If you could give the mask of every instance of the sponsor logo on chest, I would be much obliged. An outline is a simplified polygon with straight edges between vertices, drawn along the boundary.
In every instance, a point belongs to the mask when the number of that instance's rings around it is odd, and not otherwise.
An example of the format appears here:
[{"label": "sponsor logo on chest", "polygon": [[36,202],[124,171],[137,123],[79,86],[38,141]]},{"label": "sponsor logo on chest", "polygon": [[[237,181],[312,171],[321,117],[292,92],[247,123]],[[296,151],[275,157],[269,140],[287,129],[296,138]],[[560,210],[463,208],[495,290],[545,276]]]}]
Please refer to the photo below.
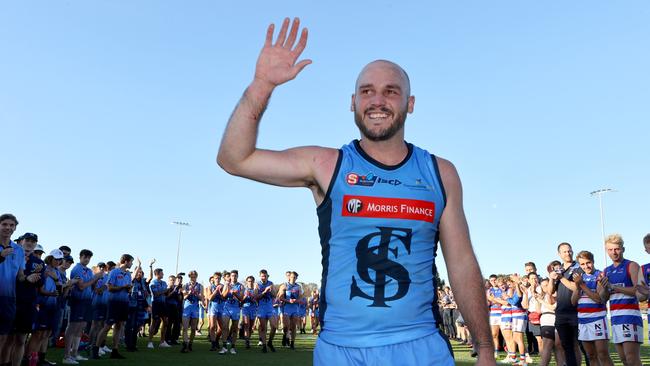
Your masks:
[{"label": "sponsor logo on chest", "polygon": [[350,195],[343,196],[342,216],[351,217],[379,218],[396,219],[417,220],[432,223],[435,221],[435,203],[431,201],[427,201],[401,198],[392,198]]}]

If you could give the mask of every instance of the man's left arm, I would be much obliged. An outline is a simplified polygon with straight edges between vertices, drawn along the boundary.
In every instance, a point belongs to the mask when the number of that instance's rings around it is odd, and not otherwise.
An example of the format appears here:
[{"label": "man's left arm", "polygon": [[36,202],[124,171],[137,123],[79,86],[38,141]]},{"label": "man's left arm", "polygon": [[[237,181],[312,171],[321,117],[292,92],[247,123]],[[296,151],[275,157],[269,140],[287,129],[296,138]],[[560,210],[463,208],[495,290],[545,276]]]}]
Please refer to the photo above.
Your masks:
[{"label": "man's left arm", "polygon": [[443,159],[437,158],[438,164],[446,195],[446,205],[441,218],[439,227],[442,251],[448,272],[450,282],[455,294],[457,303],[461,313],[475,340],[478,350],[478,356],[477,365],[494,365],[493,343],[488,318],[488,313],[482,275],[470,240],[468,227],[463,208],[462,197],[462,188],[459,176],[455,168],[450,162]]}]

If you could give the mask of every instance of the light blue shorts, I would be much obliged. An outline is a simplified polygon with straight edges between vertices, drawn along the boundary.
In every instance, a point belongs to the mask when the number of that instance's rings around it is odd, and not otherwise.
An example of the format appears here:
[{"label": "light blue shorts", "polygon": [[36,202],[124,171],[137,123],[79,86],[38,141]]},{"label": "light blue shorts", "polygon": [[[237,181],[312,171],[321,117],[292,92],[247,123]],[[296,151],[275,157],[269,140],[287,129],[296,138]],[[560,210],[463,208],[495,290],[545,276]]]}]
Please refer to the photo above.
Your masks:
[{"label": "light blue shorts", "polygon": [[236,321],[240,319],[240,310],[239,306],[230,306],[226,305],[223,310],[222,317],[223,318],[228,318]]},{"label": "light blue shorts", "polygon": [[291,317],[298,317],[300,316],[298,304],[285,304],[282,311],[282,314]]},{"label": "light blue shorts", "polygon": [[429,336],[407,342],[377,347],[357,348],[337,346],[323,341],[320,336],[317,340],[313,355],[313,365],[318,366],[331,365],[378,366],[382,365],[401,366],[422,365],[451,366],[455,365],[450,345],[446,339],[437,331]]},{"label": "light blue shorts", "polygon": [[254,320],[256,316],[257,312],[257,306],[251,305],[249,306],[243,306],[242,309],[242,316],[248,317],[250,319]]},{"label": "light blue shorts", "polygon": [[199,317],[199,305],[198,303],[196,304],[186,304],[184,305],[183,314],[182,313],[183,318],[198,319]]},{"label": "light blue shorts", "polygon": [[267,319],[276,318],[277,316],[277,311],[271,306],[259,306],[257,310],[257,317],[263,319]]}]

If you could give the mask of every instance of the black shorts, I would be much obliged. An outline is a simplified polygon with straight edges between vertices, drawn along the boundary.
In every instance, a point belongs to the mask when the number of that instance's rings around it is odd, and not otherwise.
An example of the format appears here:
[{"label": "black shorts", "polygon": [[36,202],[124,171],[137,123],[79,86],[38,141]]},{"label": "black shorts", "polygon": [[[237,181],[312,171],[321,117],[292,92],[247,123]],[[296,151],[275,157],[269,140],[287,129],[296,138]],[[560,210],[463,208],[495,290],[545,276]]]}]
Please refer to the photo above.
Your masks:
[{"label": "black shorts", "polygon": [[128,319],[129,309],[129,301],[108,301],[108,308],[106,322],[108,324],[114,324],[118,322],[126,321]]},{"label": "black shorts", "polygon": [[70,299],[69,303],[70,309],[69,322],[90,322],[93,318],[92,299]]},{"label": "black shorts", "polygon": [[166,303],[166,314],[169,319],[172,320],[180,319],[181,317],[181,312],[180,312],[177,304],[174,304]]},{"label": "black shorts", "polygon": [[93,306],[93,320],[96,321],[102,321],[106,320],[107,314],[107,304],[102,303],[98,303],[94,305]]},{"label": "black shorts", "polygon": [[159,319],[163,317],[167,317],[167,305],[165,302],[159,301],[153,301],[152,304],[152,314],[151,318],[154,319]]},{"label": "black shorts", "polygon": [[13,328],[13,332],[19,334],[26,334],[31,333],[34,324],[36,319],[37,312],[36,305],[30,302],[28,303],[21,303],[17,304],[16,312],[16,316]]},{"label": "black shorts", "polygon": [[16,298],[14,297],[0,296],[0,335],[8,335],[12,330],[16,315]]},{"label": "black shorts", "polygon": [[555,340],[555,327],[553,326],[541,326],[541,337],[544,338],[548,339]]},{"label": "black shorts", "polygon": [[41,303],[37,314],[36,321],[34,327],[34,331],[43,330],[53,330],[56,324],[59,320],[57,314],[60,310],[56,303],[46,304],[48,303]]}]

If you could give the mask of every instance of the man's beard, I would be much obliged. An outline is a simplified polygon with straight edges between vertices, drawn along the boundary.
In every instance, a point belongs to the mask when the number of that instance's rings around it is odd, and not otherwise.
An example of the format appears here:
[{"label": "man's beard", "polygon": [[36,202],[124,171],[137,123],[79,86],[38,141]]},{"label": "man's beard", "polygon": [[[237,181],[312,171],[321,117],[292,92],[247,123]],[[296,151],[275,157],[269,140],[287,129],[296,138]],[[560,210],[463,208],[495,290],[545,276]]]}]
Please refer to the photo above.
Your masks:
[{"label": "man's beard", "polygon": [[[379,108],[368,108],[363,114],[355,109],[354,114],[355,122],[363,137],[375,142],[380,141],[385,141],[391,139],[399,131],[403,128],[405,123],[407,112],[406,108],[405,108],[394,114],[390,109],[383,107]],[[391,125],[377,132],[371,131],[364,123],[363,118],[364,114],[367,114],[373,111],[379,111],[390,114],[393,114],[393,121]]]}]

